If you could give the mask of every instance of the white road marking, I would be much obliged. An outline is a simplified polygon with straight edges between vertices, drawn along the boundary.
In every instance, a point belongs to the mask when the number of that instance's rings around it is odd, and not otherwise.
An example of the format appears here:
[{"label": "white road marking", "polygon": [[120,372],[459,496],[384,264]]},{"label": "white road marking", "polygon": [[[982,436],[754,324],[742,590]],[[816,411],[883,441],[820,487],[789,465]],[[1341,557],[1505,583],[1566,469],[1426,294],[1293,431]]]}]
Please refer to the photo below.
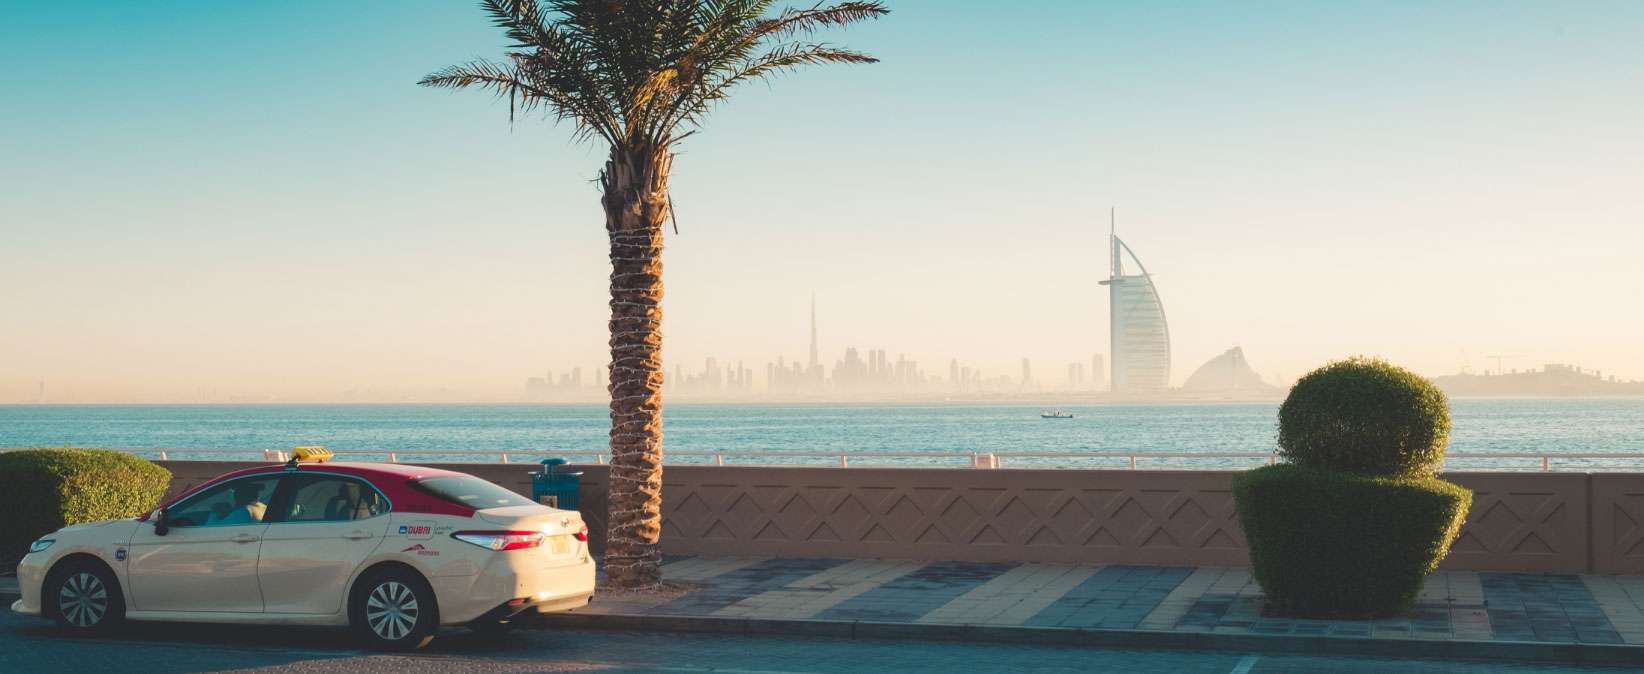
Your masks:
[{"label": "white road marking", "polygon": [[1255,655],[1247,655],[1240,660],[1228,674],[1248,674],[1260,658]]}]

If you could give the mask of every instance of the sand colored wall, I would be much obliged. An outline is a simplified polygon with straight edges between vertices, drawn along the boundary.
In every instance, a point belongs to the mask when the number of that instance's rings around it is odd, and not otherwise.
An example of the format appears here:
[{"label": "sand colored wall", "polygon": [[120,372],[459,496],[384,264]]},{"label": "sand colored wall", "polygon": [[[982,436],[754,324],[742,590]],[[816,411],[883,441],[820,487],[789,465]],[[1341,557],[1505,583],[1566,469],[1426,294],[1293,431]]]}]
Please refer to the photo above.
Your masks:
[{"label": "sand colored wall", "polygon": [[[1135,471],[921,469],[669,466],[664,475],[664,545],[669,554],[1051,562],[1199,566],[1247,566],[1246,544],[1236,518],[1230,489],[1231,471]],[[1451,473],[1445,477],[1475,491],[1473,507],[1444,569],[1644,574],[1644,474],[1516,473]],[[603,534],[605,467],[584,465],[582,507],[597,546]],[[434,464],[468,472],[529,495],[531,466],[523,464]],[[173,493],[225,472],[252,464],[241,462],[161,461],[174,474]]]}]

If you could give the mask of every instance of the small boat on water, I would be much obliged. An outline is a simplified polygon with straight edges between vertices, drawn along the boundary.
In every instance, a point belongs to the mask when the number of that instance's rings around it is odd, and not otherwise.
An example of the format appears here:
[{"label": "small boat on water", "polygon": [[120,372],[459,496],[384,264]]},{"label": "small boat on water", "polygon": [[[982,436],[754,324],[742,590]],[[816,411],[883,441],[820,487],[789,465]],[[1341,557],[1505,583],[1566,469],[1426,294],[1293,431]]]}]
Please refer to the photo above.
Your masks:
[{"label": "small boat on water", "polygon": [[1075,418],[1073,414],[1064,412],[1063,410],[1058,409],[1041,413],[1041,417],[1047,419],[1070,419]]}]

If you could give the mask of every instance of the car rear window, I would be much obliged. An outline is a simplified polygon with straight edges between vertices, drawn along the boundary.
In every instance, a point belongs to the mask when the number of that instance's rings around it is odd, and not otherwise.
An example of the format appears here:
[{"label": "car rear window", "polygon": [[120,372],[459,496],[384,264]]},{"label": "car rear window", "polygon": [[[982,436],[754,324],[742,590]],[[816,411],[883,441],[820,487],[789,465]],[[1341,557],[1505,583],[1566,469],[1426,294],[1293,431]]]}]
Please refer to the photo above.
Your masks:
[{"label": "car rear window", "polygon": [[419,479],[411,483],[415,488],[442,500],[476,509],[483,509],[527,505],[534,505],[533,501],[512,491],[482,479],[470,476],[443,476]]}]

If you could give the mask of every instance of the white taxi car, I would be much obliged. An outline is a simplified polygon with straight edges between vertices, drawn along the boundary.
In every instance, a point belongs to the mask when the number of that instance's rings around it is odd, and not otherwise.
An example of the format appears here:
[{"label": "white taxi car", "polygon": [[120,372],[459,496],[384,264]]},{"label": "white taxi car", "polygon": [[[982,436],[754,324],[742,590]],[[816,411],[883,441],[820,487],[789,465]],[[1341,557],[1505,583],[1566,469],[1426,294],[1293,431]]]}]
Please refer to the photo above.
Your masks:
[{"label": "white taxi car", "polygon": [[184,494],[142,518],[73,525],[36,540],[17,568],[22,598],[11,605],[14,612],[51,618],[71,632],[103,633],[124,620],[350,626],[373,646],[396,649],[420,648],[440,626],[462,625],[481,631],[504,631],[526,611],[551,612],[586,606],[595,590],[595,568],[587,544],[587,529],[578,512],[551,509],[485,480],[464,473],[402,464],[328,463],[329,451],[301,447],[291,462],[227,473]]}]

